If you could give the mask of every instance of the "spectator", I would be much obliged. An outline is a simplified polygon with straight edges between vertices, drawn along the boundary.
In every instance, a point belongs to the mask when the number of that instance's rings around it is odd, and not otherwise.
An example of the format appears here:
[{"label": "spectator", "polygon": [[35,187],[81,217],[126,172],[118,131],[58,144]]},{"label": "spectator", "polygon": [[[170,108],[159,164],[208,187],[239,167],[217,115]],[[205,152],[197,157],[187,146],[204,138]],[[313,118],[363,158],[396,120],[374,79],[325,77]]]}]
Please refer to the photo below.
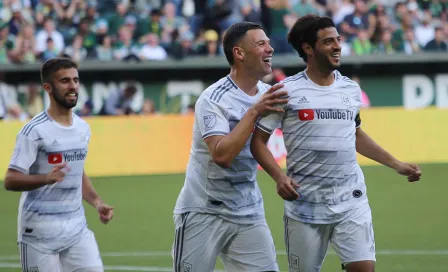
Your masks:
[{"label": "spectator", "polygon": [[96,47],[96,54],[95,54],[98,60],[103,61],[108,61],[113,60],[114,57],[113,52],[112,45],[112,41],[110,36],[105,36],[102,41],[101,45],[100,45]]},{"label": "spectator", "polygon": [[128,5],[123,2],[119,2],[116,7],[116,13],[115,13],[109,17],[108,21],[109,29],[109,35],[116,35],[123,25],[124,25],[126,16],[128,13]]},{"label": "spectator", "polygon": [[41,98],[40,92],[39,85],[35,84],[29,84],[28,87],[28,91],[26,94],[26,103],[25,108],[24,108],[30,119],[36,115],[44,110],[44,106],[42,96]]},{"label": "spectator", "polygon": [[292,52],[292,47],[288,44],[287,40],[288,28],[292,27],[290,18],[294,18],[287,16],[291,14],[288,8],[288,0],[266,0],[265,3],[268,9],[270,23],[269,36],[271,40],[271,44],[276,53],[288,53]]},{"label": "spectator", "polygon": [[65,56],[70,58],[79,63],[85,59],[86,59],[88,53],[85,47],[83,47],[83,38],[79,35],[77,35],[74,39],[72,45],[69,46],[65,48],[64,53]]},{"label": "spectator", "polygon": [[417,26],[415,29],[415,33],[416,39],[419,44],[421,47],[425,47],[428,43],[429,42],[434,39],[435,35],[435,29],[431,22],[432,20],[432,16],[430,12],[426,12],[422,20],[422,24]]},{"label": "spectator", "polygon": [[0,21],[0,63],[9,63],[11,57],[13,53],[12,49],[14,48],[14,38],[13,36],[9,34],[9,28],[7,23]]},{"label": "spectator", "polygon": [[161,37],[162,32],[161,19],[161,14],[160,10],[156,9],[152,9],[150,14],[150,18],[143,18],[138,21],[136,30],[137,36],[138,37],[146,36],[147,34],[152,33],[156,34],[160,39]]},{"label": "spectator", "polygon": [[143,104],[142,111],[139,113],[142,115],[149,116],[147,115],[152,115],[156,114],[156,110],[154,101],[150,99],[145,99],[145,100]]},{"label": "spectator", "polygon": [[124,90],[118,90],[111,93],[105,102],[102,113],[106,115],[128,115],[135,112],[132,107],[133,100],[135,95],[137,91],[135,84],[128,84]]},{"label": "spectator", "polygon": [[198,52],[200,55],[213,57],[219,55],[219,47],[218,43],[219,37],[216,31],[214,30],[206,30],[204,34],[204,44],[200,45],[199,48],[199,52]]},{"label": "spectator", "polygon": [[395,53],[395,50],[393,46],[391,41],[392,37],[392,35],[390,31],[386,30],[387,31],[383,31],[382,36],[380,41],[375,47],[375,53],[380,54],[391,54]]},{"label": "spectator", "polygon": [[440,27],[436,27],[435,32],[435,38],[426,45],[424,49],[426,50],[424,51],[435,52],[446,52],[447,50],[447,45],[444,40],[445,38],[445,36],[442,28]]},{"label": "spectator", "polygon": [[167,58],[167,53],[163,47],[159,44],[159,39],[157,35],[152,33],[151,32],[148,36],[147,40],[147,44],[143,46],[140,50],[139,54],[139,58],[142,60],[163,60]]},{"label": "spectator", "polygon": [[44,52],[42,52],[41,57],[42,55],[42,59],[44,62],[48,60],[49,59],[57,57],[59,54],[59,52],[55,47],[53,39],[50,37],[48,37],[46,43],[46,48]]},{"label": "spectator", "polygon": [[29,24],[24,24],[21,29],[16,39],[15,43],[15,47],[12,53],[11,59],[17,63],[33,63],[36,61],[36,57],[38,53],[36,49],[36,45],[34,33],[34,29],[33,25]]},{"label": "spectator", "polygon": [[355,9],[352,14],[346,16],[340,26],[343,34],[347,36],[348,40],[352,40],[357,36],[359,31],[364,30],[366,33],[368,39],[370,39],[374,33],[376,22],[374,15],[368,13],[368,9],[364,0],[354,0]]},{"label": "spectator", "polygon": [[195,55],[196,53],[193,47],[194,43],[194,35],[192,32],[189,31],[182,33],[179,38],[179,41],[176,41],[174,45],[171,48],[171,55],[176,59],[183,59],[186,57]]},{"label": "spectator", "polygon": [[[60,32],[58,32],[55,28],[54,20],[50,18],[46,18],[44,21],[44,29],[38,32],[36,38],[36,49],[39,53],[50,50],[56,52],[56,56],[63,50],[65,45],[63,37]],[[49,41],[52,41],[52,49],[48,48]]]},{"label": "spectator", "polygon": [[373,50],[373,47],[368,37],[368,33],[366,30],[362,29],[358,31],[358,36],[357,38],[353,40],[352,47],[352,52],[356,55],[365,55],[372,54]]},{"label": "spectator", "polygon": [[114,48],[115,46],[114,53],[114,58],[118,60],[129,60],[133,59],[135,60],[139,60],[138,55],[139,51],[139,47],[132,39],[132,34],[129,28],[125,26],[122,26],[119,31],[118,36],[119,34],[119,40],[115,43]]},{"label": "spectator", "polygon": [[403,51],[407,54],[413,54],[421,52],[421,47],[415,38],[415,37],[414,33],[412,29],[408,29],[407,31],[406,29],[405,35],[402,51]]},{"label": "spectator", "polygon": [[81,109],[77,111],[77,115],[84,117],[91,116],[93,115],[93,102],[91,100],[87,100],[84,104],[82,108]]}]

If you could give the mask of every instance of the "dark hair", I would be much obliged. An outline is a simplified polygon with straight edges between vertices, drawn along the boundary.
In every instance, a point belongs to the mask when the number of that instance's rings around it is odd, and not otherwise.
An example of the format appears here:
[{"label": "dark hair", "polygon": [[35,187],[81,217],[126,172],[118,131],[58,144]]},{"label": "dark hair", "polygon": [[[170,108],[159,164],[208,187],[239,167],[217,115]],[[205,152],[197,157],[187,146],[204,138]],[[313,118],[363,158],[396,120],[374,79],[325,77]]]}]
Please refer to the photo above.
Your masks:
[{"label": "dark hair", "polygon": [[41,78],[42,84],[47,83],[51,81],[54,74],[55,73],[62,69],[67,69],[74,68],[78,69],[78,64],[69,58],[53,58],[48,60],[42,65],[41,70]]},{"label": "dark hair", "polygon": [[250,30],[259,29],[263,30],[263,27],[260,25],[255,23],[242,21],[244,22],[239,22],[232,25],[227,29],[223,39],[224,52],[227,60],[230,65],[234,65],[233,51],[233,47],[238,44],[238,43],[246,34]]},{"label": "dark hair", "polygon": [[303,43],[308,43],[314,49],[316,42],[318,38],[318,32],[319,30],[331,27],[336,27],[332,19],[328,17],[323,17],[313,14],[309,14],[299,18],[295,23],[288,35],[288,42],[299,54],[302,59],[307,63],[307,56],[302,47]]}]

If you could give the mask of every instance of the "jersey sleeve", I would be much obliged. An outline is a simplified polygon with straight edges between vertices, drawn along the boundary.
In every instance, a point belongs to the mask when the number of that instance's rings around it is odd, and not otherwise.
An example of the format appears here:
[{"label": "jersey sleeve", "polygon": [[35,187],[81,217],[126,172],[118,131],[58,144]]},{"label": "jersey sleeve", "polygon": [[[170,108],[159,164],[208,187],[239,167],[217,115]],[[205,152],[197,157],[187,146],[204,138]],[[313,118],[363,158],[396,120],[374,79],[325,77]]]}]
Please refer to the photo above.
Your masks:
[{"label": "jersey sleeve", "polygon": [[17,137],[13,154],[8,167],[9,169],[13,169],[19,171],[23,173],[27,173],[32,164],[34,163],[37,157],[38,152],[39,148],[39,140],[25,135],[20,133]]},{"label": "jersey sleeve", "polygon": [[361,120],[360,113],[359,111],[355,118],[355,127],[357,128],[361,127]]},{"label": "jersey sleeve", "polygon": [[222,135],[226,135],[230,132],[230,128],[229,123],[227,119],[224,114],[224,110],[216,103],[207,99],[204,99],[198,103],[198,106],[195,113],[195,118],[197,118],[200,131],[203,139],[204,139],[210,136]]},{"label": "jersey sleeve", "polygon": [[281,112],[275,112],[263,117],[259,118],[257,122],[256,123],[256,127],[270,134],[272,134],[275,129],[279,127],[280,127],[281,121],[283,118],[285,113]]}]

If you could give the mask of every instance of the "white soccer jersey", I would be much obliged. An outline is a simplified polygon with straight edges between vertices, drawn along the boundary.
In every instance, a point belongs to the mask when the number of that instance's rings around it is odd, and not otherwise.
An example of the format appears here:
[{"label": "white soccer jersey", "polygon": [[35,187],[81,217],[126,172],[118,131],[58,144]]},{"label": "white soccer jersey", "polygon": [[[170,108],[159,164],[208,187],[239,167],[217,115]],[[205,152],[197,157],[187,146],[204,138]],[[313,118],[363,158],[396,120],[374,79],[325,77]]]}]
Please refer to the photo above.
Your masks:
[{"label": "white soccer jersey", "polygon": [[287,154],[287,175],[300,184],[298,191],[300,195],[299,201],[285,201],[285,212],[290,218],[306,223],[323,224],[336,222],[348,215],[350,210],[367,201],[366,190],[363,173],[356,160],[356,128],[361,125],[360,115],[361,91],[357,83],[335,71],[335,82],[330,86],[320,86],[314,83],[307,77],[306,72],[302,72],[283,81],[285,90],[289,93],[290,99],[285,108],[285,113],[271,114],[259,120],[257,127],[271,134],[279,124],[283,132]]},{"label": "white soccer jersey", "polygon": [[215,135],[225,135],[231,132],[236,126],[248,109],[258,101],[263,93],[271,87],[261,82],[258,83],[258,93],[254,96],[250,96],[237,87],[229,75],[207,88],[201,95],[196,103],[192,145],[187,169],[185,182],[177,201],[174,213],[178,214],[188,212],[198,212],[216,214],[231,222],[245,224],[265,221],[263,202],[262,196],[256,181],[257,169],[258,164],[250,152],[250,137],[243,149],[232,162],[230,168],[223,168],[214,163],[204,138]]},{"label": "white soccer jersey", "polygon": [[50,118],[45,110],[26,124],[18,134],[14,151],[9,168],[29,174],[48,174],[55,165],[66,162],[69,170],[63,181],[51,185],[47,185],[31,191],[23,192],[20,200],[18,222],[18,241],[30,244],[46,254],[60,251],[77,242],[78,237],[86,226],[86,221],[82,201],[82,179],[90,135],[90,129],[88,124],[73,113],[73,125],[69,127],[61,126]]}]

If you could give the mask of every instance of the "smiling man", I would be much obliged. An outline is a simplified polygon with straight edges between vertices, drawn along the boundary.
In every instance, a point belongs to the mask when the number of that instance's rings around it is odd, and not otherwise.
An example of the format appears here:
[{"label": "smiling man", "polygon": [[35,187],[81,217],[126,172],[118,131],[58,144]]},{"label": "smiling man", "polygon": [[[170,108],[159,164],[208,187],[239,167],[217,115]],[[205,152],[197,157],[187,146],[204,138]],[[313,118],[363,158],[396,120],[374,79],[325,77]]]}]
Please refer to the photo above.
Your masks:
[{"label": "smiling man", "polygon": [[[251,150],[254,157],[276,182],[278,194],[285,200],[285,239],[290,272],[319,272],[331,241],[345,269],[350,272],[373,272],[375,261],[375,246],[371,212],[367,196],[363,173],[356,160],[356,152],[394,169],[400,174],[407,176],[409,181],[418,181],[421,174],[417,165],[404,163],[399,161],[375,143],[361,128],[360,108],[361,104],[361,91],[359,85],[348,78],[343,76],[336,70],[340,65],[340,38],[331,18],[314,15],[307,15],[298,19],[288,35],[289,42],[307,64],[306,70],[282,81],[290,97],[288,104],[284,106],[285,112],[271,114],[259,120],[251,144]],[[271,134],[278,125],[282,127],[287,154],[287,175],[279,167],[266,145]]]},{"label": "smiling man", "polygon": [[223,42],[226,57],[231,67],[230,74],[208,87],[201,95],[195,105],[195,119],[190,157],[186,172],[185,182],[178,198],[174,212],[175,230],[175,241],[173,247],[173,255],[174,271],[213,272],[219,255],[227,271],[278,271],[273,240],[265,218],[263,199],[256,180],[257,164],[249,150],[250,139],[258,117],[266,113],[284,111],[274,105],[287,103],[286,92],[274,92],[283,85],[271,87],[259,81],[271,72],[271,62],[273,51],[268,38],[260,25],[248,22],[241,22],[231,26],[226,32]]},{"label": "smiling man", "polygon": [[90,129],[87,123],[72,113],[72,108],[76,106],[78,98],[79,80],[77,65],[72,60],[63,58],[49,59],[42,67],[41,74],[43,87],[50,97],[50,105],[48,109],[37,115],[22,128],[17,137],[14,152],[6,173],[4,185],[7,190],[23,192],[20,200],[18,222],[18,241],[23,271],[42,271],[55,272],[76,271],[103,272],[103,266],[98,247],[93,233],[88,229],[82,203],[83,199],[98,210],[100,221],[106,225],[113,217],[113,208],[103,203],[85,172],[84,167],[90,139]]}]

